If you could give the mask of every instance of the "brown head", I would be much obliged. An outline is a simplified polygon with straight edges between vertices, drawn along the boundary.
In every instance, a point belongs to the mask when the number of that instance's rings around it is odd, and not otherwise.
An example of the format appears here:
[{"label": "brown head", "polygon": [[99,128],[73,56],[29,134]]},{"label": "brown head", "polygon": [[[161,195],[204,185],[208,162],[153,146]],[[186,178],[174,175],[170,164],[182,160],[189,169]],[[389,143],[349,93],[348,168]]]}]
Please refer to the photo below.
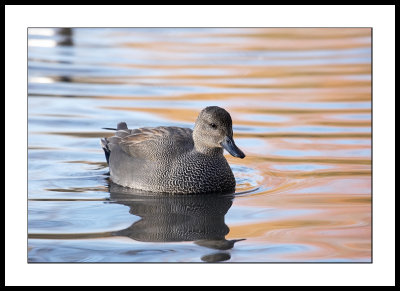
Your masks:
[{"label": "brown head", "polygon": [[196,121],[193,133],[193,138],[196,150],[205,153],[220,153],[224,147],[233,157],[245,158],[245,154],[236,146],[233,139],[232,120],[230,114],[225,109],[215,106],[210,106],[203,109],[200,113]]}]

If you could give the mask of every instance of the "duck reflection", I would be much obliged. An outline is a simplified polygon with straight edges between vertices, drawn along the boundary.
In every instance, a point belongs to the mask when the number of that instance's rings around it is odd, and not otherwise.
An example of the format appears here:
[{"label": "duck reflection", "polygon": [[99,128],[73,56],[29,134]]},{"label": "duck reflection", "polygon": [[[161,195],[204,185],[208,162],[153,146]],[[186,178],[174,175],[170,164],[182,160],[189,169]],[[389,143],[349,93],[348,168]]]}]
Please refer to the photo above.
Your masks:
[{"label": "duck reflection", "polygon": [[123,187],[110,182],[110,197],[112,202],[122,204],[130,207],[130,213],[140,217],[141,219],[125,229],[115,232],[114,235],[121,236],[125,236],[138,241],[147,242],[172,242],[191,241],[200,246],[218,251],[201,257],[203,261],[210,262],[225,261],[230,259],[230,255],[227,250],[232,249],[235,243],[244,239],[234,240],[226,240],[225,237],[229,232],[229,228],[225,223],[225,215],[230,208],[234,198],[234,194],[224,195],[158,195],[146,193],[145,192]]}]

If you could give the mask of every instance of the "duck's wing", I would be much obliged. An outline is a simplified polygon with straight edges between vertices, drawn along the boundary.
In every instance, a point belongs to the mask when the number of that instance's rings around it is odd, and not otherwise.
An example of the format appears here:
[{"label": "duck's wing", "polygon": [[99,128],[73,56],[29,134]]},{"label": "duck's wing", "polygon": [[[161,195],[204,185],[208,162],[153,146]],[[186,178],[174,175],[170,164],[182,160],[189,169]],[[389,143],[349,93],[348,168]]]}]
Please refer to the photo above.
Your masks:
[{"label": "duck's wing", "polygon": [[112,153],[114,147],[118,146],[126,153],[132,157],[151,160],[154,159],[167,159],[175,157],[193,149],[194,145],[192,135],[192,130],[188,128],[172,127],[163,127],[147,128],[131,129],[119,125],[115,135],[107,139],[109,149]]}]

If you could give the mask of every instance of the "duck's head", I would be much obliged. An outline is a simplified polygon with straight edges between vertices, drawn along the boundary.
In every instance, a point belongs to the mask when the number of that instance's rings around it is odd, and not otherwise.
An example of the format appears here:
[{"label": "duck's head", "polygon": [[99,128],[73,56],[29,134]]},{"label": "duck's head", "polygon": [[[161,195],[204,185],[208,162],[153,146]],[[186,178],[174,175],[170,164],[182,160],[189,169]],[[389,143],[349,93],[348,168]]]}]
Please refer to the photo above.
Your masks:
[{"label": "duck's head", "polygon": [[223,147],[225,149],[234,157],[244,158],[245,154],[237,147],[233,139],[232,120],[230,114],[224,109],[217,106],[210,106],[203,109],[200,113],[196,121],[193,133],[193,138],[196,150],[205,153],[211,153],[221,151]]}]

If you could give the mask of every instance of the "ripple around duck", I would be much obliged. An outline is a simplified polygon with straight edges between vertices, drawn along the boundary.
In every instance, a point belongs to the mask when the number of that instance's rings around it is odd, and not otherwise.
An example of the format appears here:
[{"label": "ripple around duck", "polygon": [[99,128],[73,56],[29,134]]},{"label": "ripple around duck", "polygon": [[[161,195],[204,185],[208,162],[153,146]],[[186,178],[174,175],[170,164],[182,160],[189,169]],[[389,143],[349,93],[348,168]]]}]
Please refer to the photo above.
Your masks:
[{"label": "ripple around duck", "polygon": [[250,195],[259,193],[263,193],[267,191],[272,191],[276,188],[281,187],[282,183],[285,183],[281,177],[267,176],[261,174],[261,172],[256,169],[247,166],[231,164],[231,167],[235,176],[237,185],[236,184],[236,189],[235,196],[239,196]]}]

